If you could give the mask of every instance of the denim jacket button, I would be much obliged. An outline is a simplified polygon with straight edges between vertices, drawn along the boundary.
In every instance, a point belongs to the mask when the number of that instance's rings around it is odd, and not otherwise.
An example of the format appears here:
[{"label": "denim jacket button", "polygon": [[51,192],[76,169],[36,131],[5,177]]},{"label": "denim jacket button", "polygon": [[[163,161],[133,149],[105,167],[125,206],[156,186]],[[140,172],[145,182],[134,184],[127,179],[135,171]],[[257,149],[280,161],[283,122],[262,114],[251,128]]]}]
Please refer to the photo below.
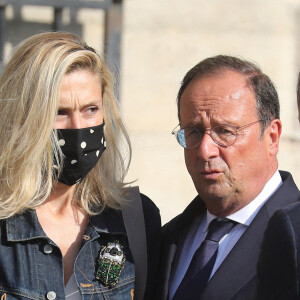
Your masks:
[{"label": "denim jacket button", "polygon": [[90,236],[86,235],[83,235],[83,239],[87,241],[90,240]]},{"label": "denim jacket button", "polygon": [[44,251],[44,253],[49,254],[51,254],[53,250],[53,249],[52,245],[48,244],[46,244],[43,249]]},{"label": "denim jacket button", "polygon": [[56,299],[56,293],[53,291],[51,291],[47,293],[47,298],[48,300],[52,300]]}]

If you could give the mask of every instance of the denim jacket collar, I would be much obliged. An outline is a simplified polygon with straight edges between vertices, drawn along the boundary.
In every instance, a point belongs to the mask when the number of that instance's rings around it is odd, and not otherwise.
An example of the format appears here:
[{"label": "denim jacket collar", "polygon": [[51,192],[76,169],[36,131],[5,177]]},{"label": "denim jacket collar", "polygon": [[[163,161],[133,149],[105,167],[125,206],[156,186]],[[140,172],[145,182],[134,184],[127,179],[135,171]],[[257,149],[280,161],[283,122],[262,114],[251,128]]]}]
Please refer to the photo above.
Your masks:
[{"label": "denim jacket collar", "polygon": [[[29,240],[39,238],[48,238],[41,226],[38,220],[37,215],[35,210],[29,210],[22,214],[16,215],[6,220],[6,229],[7,237],[8,241],[16,242]],[[117,210],[109,208],[105,208],[101,214],[94,216],[90,216],[90,221],[86,229],[86,234],[93,235],[92,232],[95,230],[94,234],[106,233],[111,234],[121,234],[125,235],[126,233],[124,226],[122,216],[120,219],[121,210]]]},{"label": "denim jacket collar", "polygon": [[8,241],[16,242],[29,240],[39,238],[47,238],[47,237],[42,228],[39,222],[35,210],[29,210],[24,213],[16,215],[6,220],[6,227],[7,237]]},{"label": "denim jacket collar", "polygon": [[90,216],[90,223],[95,229],[98,233],[120,234],[125,235],[126,235],[126,231],[124,225],[121,210],[114,209],[107,207],[99,214],[101,215]]}]

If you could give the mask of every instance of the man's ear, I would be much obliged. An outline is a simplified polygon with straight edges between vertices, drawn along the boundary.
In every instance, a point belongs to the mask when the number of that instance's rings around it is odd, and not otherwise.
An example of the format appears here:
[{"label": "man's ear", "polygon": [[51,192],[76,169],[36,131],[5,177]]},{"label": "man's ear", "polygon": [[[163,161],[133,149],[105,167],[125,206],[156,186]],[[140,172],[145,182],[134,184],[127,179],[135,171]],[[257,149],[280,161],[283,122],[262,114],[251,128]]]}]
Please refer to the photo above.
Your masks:
[{"label": "man's ear", "polygon": [[273,119],[267,129],[268,130],[269,148],[269,152],[271,156],[276,156],[278,152],[279,148],[279,142],[282,129],[282,124],[280,120],[278,119]]}]

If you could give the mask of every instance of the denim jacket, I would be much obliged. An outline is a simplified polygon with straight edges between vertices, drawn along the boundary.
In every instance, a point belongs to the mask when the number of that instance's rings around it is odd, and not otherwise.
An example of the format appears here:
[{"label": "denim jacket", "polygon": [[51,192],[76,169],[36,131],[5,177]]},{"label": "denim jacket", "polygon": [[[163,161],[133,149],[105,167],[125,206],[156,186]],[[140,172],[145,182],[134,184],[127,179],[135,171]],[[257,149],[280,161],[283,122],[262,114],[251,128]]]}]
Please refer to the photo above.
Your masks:
[{"label": "denim jacket", "polygon": [[[38,221],[35,210],[30,210],[20,215],[16,215],[6,220],[0,221],[1,230],[0,235],[0,299],[45,299],[65,299],[64,286],[63,259],[59,248],[47,237]],[[134,265],[127,239],[122,217],[120,211],[107,208],[99,216],[91,216],[84,235],[81,248],[75,261],[74,268],[75,279],[83,299],[108,299],[129,300],[133,299],[135,276]],[[112,288],[107,287],[96,279],[97,261],[101,248],[109,243],[117,241],[122,245],[126,259],[124,268],[121,273],[118,283]]]}]

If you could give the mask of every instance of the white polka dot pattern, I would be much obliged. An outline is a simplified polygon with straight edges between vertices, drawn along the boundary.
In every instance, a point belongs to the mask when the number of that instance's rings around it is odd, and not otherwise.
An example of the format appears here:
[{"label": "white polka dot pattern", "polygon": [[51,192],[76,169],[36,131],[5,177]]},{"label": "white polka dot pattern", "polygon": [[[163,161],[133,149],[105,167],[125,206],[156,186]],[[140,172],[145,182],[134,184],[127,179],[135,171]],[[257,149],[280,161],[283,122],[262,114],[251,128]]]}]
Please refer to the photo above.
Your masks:
[{"label": "white polka dot pattern", "polygon": [[65,140],[64,139],[60,139],[58,142],[59,146],[64,146],[65,144]]},{"label": "white polka dot pattern", "polygon": [[[77,184],[83,180],[90,171],[97,163],[105,149],[106,145],[103,128],[104,124],[88,128],[72,129],[57,129],[59,147],[60,145],[64,156],[63,160],[62,171],[59,175],[58,180],[63,183],[69,185]],[[54,160],[53,166],[53,170],[58,170],[58,163]]]}]

